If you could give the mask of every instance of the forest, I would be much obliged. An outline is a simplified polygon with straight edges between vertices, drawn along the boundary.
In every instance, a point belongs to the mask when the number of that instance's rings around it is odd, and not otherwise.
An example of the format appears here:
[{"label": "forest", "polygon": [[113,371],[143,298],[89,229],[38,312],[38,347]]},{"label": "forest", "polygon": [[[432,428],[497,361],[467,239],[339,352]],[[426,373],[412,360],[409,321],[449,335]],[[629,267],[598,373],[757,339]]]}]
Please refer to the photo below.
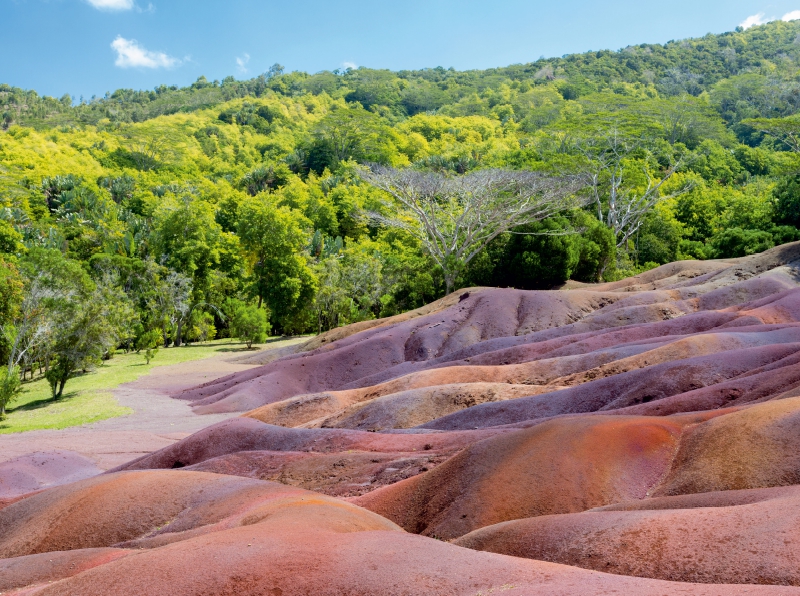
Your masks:
[{"label": "forest", "polygon": [[[534,289],[554,288],[568,280],[587,282],[616,280],[675,260],[741,257],[800,238],[800,22],[777,22],[719,35],[578,54],[489,70],[460,72],[443,68],[395,72],[362,68],[320,73],[287,72],[278,64],[252,80],[198,80],[187,88],[164,85],[150,91],[118,90],[97,98],[49,97],[0,83],[0,351],[0,415],[27,375],[45,374],[58,397],[69,378],[122,350],[141,350],[149,360],[159,348],[228,336],[258,344],[269,334],[316,333],[350,323],[392,315],[427,304],[454,289],[480,285]],[[415,217],[384,182],[407,171],[419,174],[402,180],[485,181],[490,174],[519,182],[561,181],[559,210],[545,209],[492,236],[471,256],[437,255],[409,222]]]}]

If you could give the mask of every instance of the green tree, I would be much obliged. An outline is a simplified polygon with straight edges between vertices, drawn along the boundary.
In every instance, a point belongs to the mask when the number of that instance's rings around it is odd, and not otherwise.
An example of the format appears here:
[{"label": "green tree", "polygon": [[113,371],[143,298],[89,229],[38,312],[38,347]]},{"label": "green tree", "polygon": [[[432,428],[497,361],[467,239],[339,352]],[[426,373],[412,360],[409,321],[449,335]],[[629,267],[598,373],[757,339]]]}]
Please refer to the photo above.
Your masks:
[{"label": "green tree", "polygon": [[508,230],[536,222],[580,204],[585,200],[575,194],[584,185],[578,177],[555,177],[532,172],[518,172],[507,170],[483,170],[456,177],[416,171],[377,167],[361,172],[363,179],[389,195],[394,201],[386,203],[382,211],[369,214],[378,223],[404,230],[422,243],[425,249],[442,269],[447,293],[453,290],[456,280],[472,260],[493,240]]},{"label": "green tree", "polygon": [[8,221],[0,220],[0,253],[11,255],[15,255],[23,251],[24,247],[22,243],[23,237]]},{"label": "green tree", "polygon": [[154,329],[139,336],[136,341],[135,348],[137,352],[145,351],[144,356],[147,364],[149,365],[151,360],[155,357],[163,340],[161,334],[158,330]]},{"label": "green tree", "polygon": [[800,116],[795,115],[785,118],[756,118],[743,120],[742,123],[763,134],[773,138],[790,150],[796,152],[800,152]]},{"label": "green tree", "polygon": [[775,199],[775,219],[776,223],[800,227],[800,175],[796,175],[783,178],[776,186],[773,191]]},{"label": "green tree", "polygon": [[231,332],[233,336],[247,344],[248,349],[251,349],[254,343],[261,343],[265,342],[270,331],[270,326],[267,319],[267,315],[266,311],[253,305],[239,304],[234,312],[231,328]]},{"label": "green tree", "polygon": [[220,246],[222,230],[216,220],[213,206],[205,201],[185,197],[179,205],[167,206],[157,214],[152,241],[153,250],[160,262],[170,269],[189,276],[192,281],[194,301],[205,301],[211,272],[220,262]]},{"label": "green tree", "polygon": [[580,245],[577,234],[571,233],[569,222],[563,218],[552,218],[514,229],[504,249],[499,268],[495,271],[494,280],[496,285],[526,289],[543,289],[550,288],[570,279],[580,260]]},{"label": "green tree", "polygon": [[87,275],[76,283],[74,293],[64,297],[52,306],[54,330],[49,349],[55,362],[45,374],[55,399],[61,398],[67,381],[77,372],[98,364],[116,347],[135,319],[135,314],[130,304],[118,289],[110,286],[92,284]]},{"label": "green tree", "polygon": [[79,263],[66,258],[57,250],[32,249],[20,264],[25,281],[23,298],[15,315],[3,330],[11,345],[6,374],[7,379],[20,362],[30,361],[31,355],[37,353],[44,358],[47,369],[46,376],[51,385],[54,397],[61,397],[66,383],[75,372],[97,363],[118,345],[121,338],[127,334],[135,319],[133,309],[121,290],[106,283],[95,284]]},{"label": "green tree", "polygon": [[773,236],[769,232],[757,230],[744,230],[740,228],[731,228],[722,231],[710,239],[711,254],[713,258],[733,258],[746,256],[762,252],[775,246]]},{"label": "green tree", "polygon": [[303,252],[311,237],[301,226],[301,222],[307,221],[303,216],[287,207],[278,207],[267,197],[256,197],[240,204],[238,233],[244,250],[248,256],[252,278],[253,293],[258,297],[258,307],[265,303],[272,314],[274,321],[283,329],[290,325],[291,318],[310,303],[316,290],[317,282]]},{"label": "green tree", "polygon": [[23,284],[16,266],[0,258],[0,323],[2,355],[7,366],[0,368],[0,421],[5,418],[7,405],[17,396],[20,387],[19,380],[20,371],[17,364],[18,360],[13,350],[13,343],[19,331],[17,327],[23,295]]},{"label": "green tree", "polygon": [[308,166],[318,174],[322,174],[325,168],[335,169],[340,163],[352,159],[358,161],[369,161],[381,163],[389,163],[392,150],[387,137],[392,136],[392,132],[375,113],[365,110],[358,104],[345,107],[334,103],[331,110],[317,125],[314,130],[315,142],[309,147]]},{"label": "green tree", "polygon": [[20,370],[18,366],[13,366],[9,368],[5,367],[0,368],[0,421],[6,420],[6,411],[8,404],[12,402],[19,392],[21,387]]}]

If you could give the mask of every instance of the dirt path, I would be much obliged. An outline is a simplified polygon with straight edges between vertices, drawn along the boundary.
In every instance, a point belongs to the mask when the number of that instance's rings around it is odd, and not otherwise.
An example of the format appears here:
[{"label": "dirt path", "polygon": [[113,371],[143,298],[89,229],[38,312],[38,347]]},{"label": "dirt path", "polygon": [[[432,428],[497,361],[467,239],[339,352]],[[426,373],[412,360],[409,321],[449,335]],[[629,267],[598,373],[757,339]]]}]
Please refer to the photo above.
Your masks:
[{"label": "dirt path", "polygon": [[134,410],[133,414],[82,426],[58,430],[40,430],[0,436],[0,463],[34,453],[61,451],[74,452],[89,459],[99,468],[105,470],[170,444],[198,430],[238,414],[195,415],[185,402],[169,397],[168,393],[193,386],[238,371],[246,370],[255,366],[234,362],[242,355],[225,353],[205,359],[155,368],[150,374],[130,383],[125,384],[112,391],[119,403]]}]

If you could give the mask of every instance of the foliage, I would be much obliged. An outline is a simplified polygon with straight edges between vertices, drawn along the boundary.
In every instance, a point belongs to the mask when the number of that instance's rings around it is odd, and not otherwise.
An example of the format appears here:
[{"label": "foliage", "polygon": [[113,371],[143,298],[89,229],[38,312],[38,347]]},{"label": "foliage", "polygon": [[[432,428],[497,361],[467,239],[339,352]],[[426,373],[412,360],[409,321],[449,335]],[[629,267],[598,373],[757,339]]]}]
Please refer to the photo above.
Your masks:
[{"label": "foliage", "polygon": [[303,218],[287,207],[278,205],[268,197],[257,197],[242,202],[240,209],[238,231],[242,246],[251,265],[252,275],[250,282],[251,291],[257,296],[259,309],[264,302],[272,313],[274,325],[283,330],[292,330],[294,318],[313,297],[316,287],[316,280],[302,251],[309,243],[310,238],[301,226]]},{"label": "foliage", "polygon": [[745,230],[738,227],[727,229],[712,237],[710,244],[710,255],[715,258],[732,258],[746,256],[758,253],[773,247],[774,243],[772,235],[768,232],[759,230]]},{"label": "foliage", "polygon": [[135,348],[137,353],[144,350],[144,355],[146,362],[148,365],[158,352],[159,347],[163,341],[161,334],[158,330],[154,329],[142,334],[136,339]]},{"label": "foliage", "polygon": [[[720,35],[569,55],[496,69],[465,71],[441,68],[394,72],[361,68],[315,73],[286,72],[279,64],[251,80],[198,81],[185,88],[163,85],[151,90],[121,90],[74,104],[70,97],[54,98],[0,84],[0,357],[24,376],[45,368],[60,394],[63,384],[119,350],[147,350],[237,334],[231,303],[259,312],[279,334],[318,331],[419,307],[458,287],[477,284],[549,289],[569,279],[590,282],[607,280],[679,259],[745,255],[800,237],[800,82],[800,22],[778,22]],[[591,208],[573,209],[572,203],[486,227],[489,234],[467,240],[445,219],[472,212],[458,193],[429,193],[428,209],[416,209],[358,174],[363,164],[378,164],[417,179],[445,180],[453,187],[502,171],[505,176],[589,183]],[[438,246],[419,226],[420,216],[436,212],[438,229],[458,245]],[[482,215],[496,210],[494,199],[480,203]]]},{"label": "foliage", "polygon": [[774,195],[776,199],[775,210],[775,219],[777,223],[796,227],[800,228],[800,176],[792,176],[785,178],[778,183],[774,190]]},{"label": "foliage", "polygon": [[5,420],[7,407],[17,396],[21,387],[20,372],[18,367],[14,366],[10,368],[0,368],[0,421]]},{"label": "foliage", "polygon": [[[158,362],[146,365],[140,355],[134,352],[118,354],[112,359],[86,373],[80,373],[69,381],[70,389],[69,401],[53,400],[47,379],[41,378],[23,383],[20,392],[9,408],[6,420],[0,423],[0,435],[40,429],[59,429],[86,424],[132,413],[129,408],[119,406],[111,391],[120,385],[133,381],[151,372],[158,374],[158,368],[207,358],[245,349],[244,344],[232,343],[229,338],[206,343],[165,350],[159,354]],[[299,338],[291,340],[277,341],[269,345],[276,347],[301,342],[307,338]]]},{"label": "foliage", "polygon": [[263,343],[268,336],[270,328],[266,311],[255,306],[238,303],[235,307],[233,314],[231,330],[232,336],[246,343],[249,350],[254,343]]},{"label": "foliage", "polygon": [[580,203],[575,195],[580,188],[580,180],[575,177],[552,177],[531,172],[516,172],[505,170],[483,170],[455,177],[434,173],[425,173],[409,170],[402,171],[376,167],[362,172],[364,180],[391,196],[396,203],[398,216],[383,214],[395,210],[391,204],[385,206],[384,213],[372,211],[371,216],[377,223],[403,230],[421,242],[425,249],[443,271],[447,293],[451,293],[456,279],[473,258],[498,236],[512,228],[534,223]]},{"label": "foliage", "polygon": [[615,238],[612,231],[603,226],[587,213],[579,211],[572,214],[572,221],[564,217],[554,217],[516,228],[510,234],[505,234],[490,244],[485,254],[466,274],[464,285],[486,285],[530,290],[537,289],[550,289],[572,279],[589,282],[595,282],[612,273],[616,254]]}]

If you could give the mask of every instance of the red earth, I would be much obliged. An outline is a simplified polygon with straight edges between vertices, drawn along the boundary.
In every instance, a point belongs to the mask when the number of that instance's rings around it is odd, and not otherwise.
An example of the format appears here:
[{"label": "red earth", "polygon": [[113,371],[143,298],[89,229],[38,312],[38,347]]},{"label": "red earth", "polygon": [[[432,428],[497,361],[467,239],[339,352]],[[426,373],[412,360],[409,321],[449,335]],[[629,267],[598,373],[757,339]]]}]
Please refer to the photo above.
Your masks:
[{"label": "red earth", "polygon": [[172,437],[169,443],[99,475],[98,461],[72,453],[32,449],[0,465],[0,593],[53,595],[350,594],[752,594],[800,593],[800,265],[800,242],[738,260],[673,263],[627,280],[601,285],[572,284],[550,293],[471,287],[406,315],[341,328],[304,343],[240,358],[240,370],[201,384],[173,383],[162,388],[196,413],[181,429],[206,428]]}]

